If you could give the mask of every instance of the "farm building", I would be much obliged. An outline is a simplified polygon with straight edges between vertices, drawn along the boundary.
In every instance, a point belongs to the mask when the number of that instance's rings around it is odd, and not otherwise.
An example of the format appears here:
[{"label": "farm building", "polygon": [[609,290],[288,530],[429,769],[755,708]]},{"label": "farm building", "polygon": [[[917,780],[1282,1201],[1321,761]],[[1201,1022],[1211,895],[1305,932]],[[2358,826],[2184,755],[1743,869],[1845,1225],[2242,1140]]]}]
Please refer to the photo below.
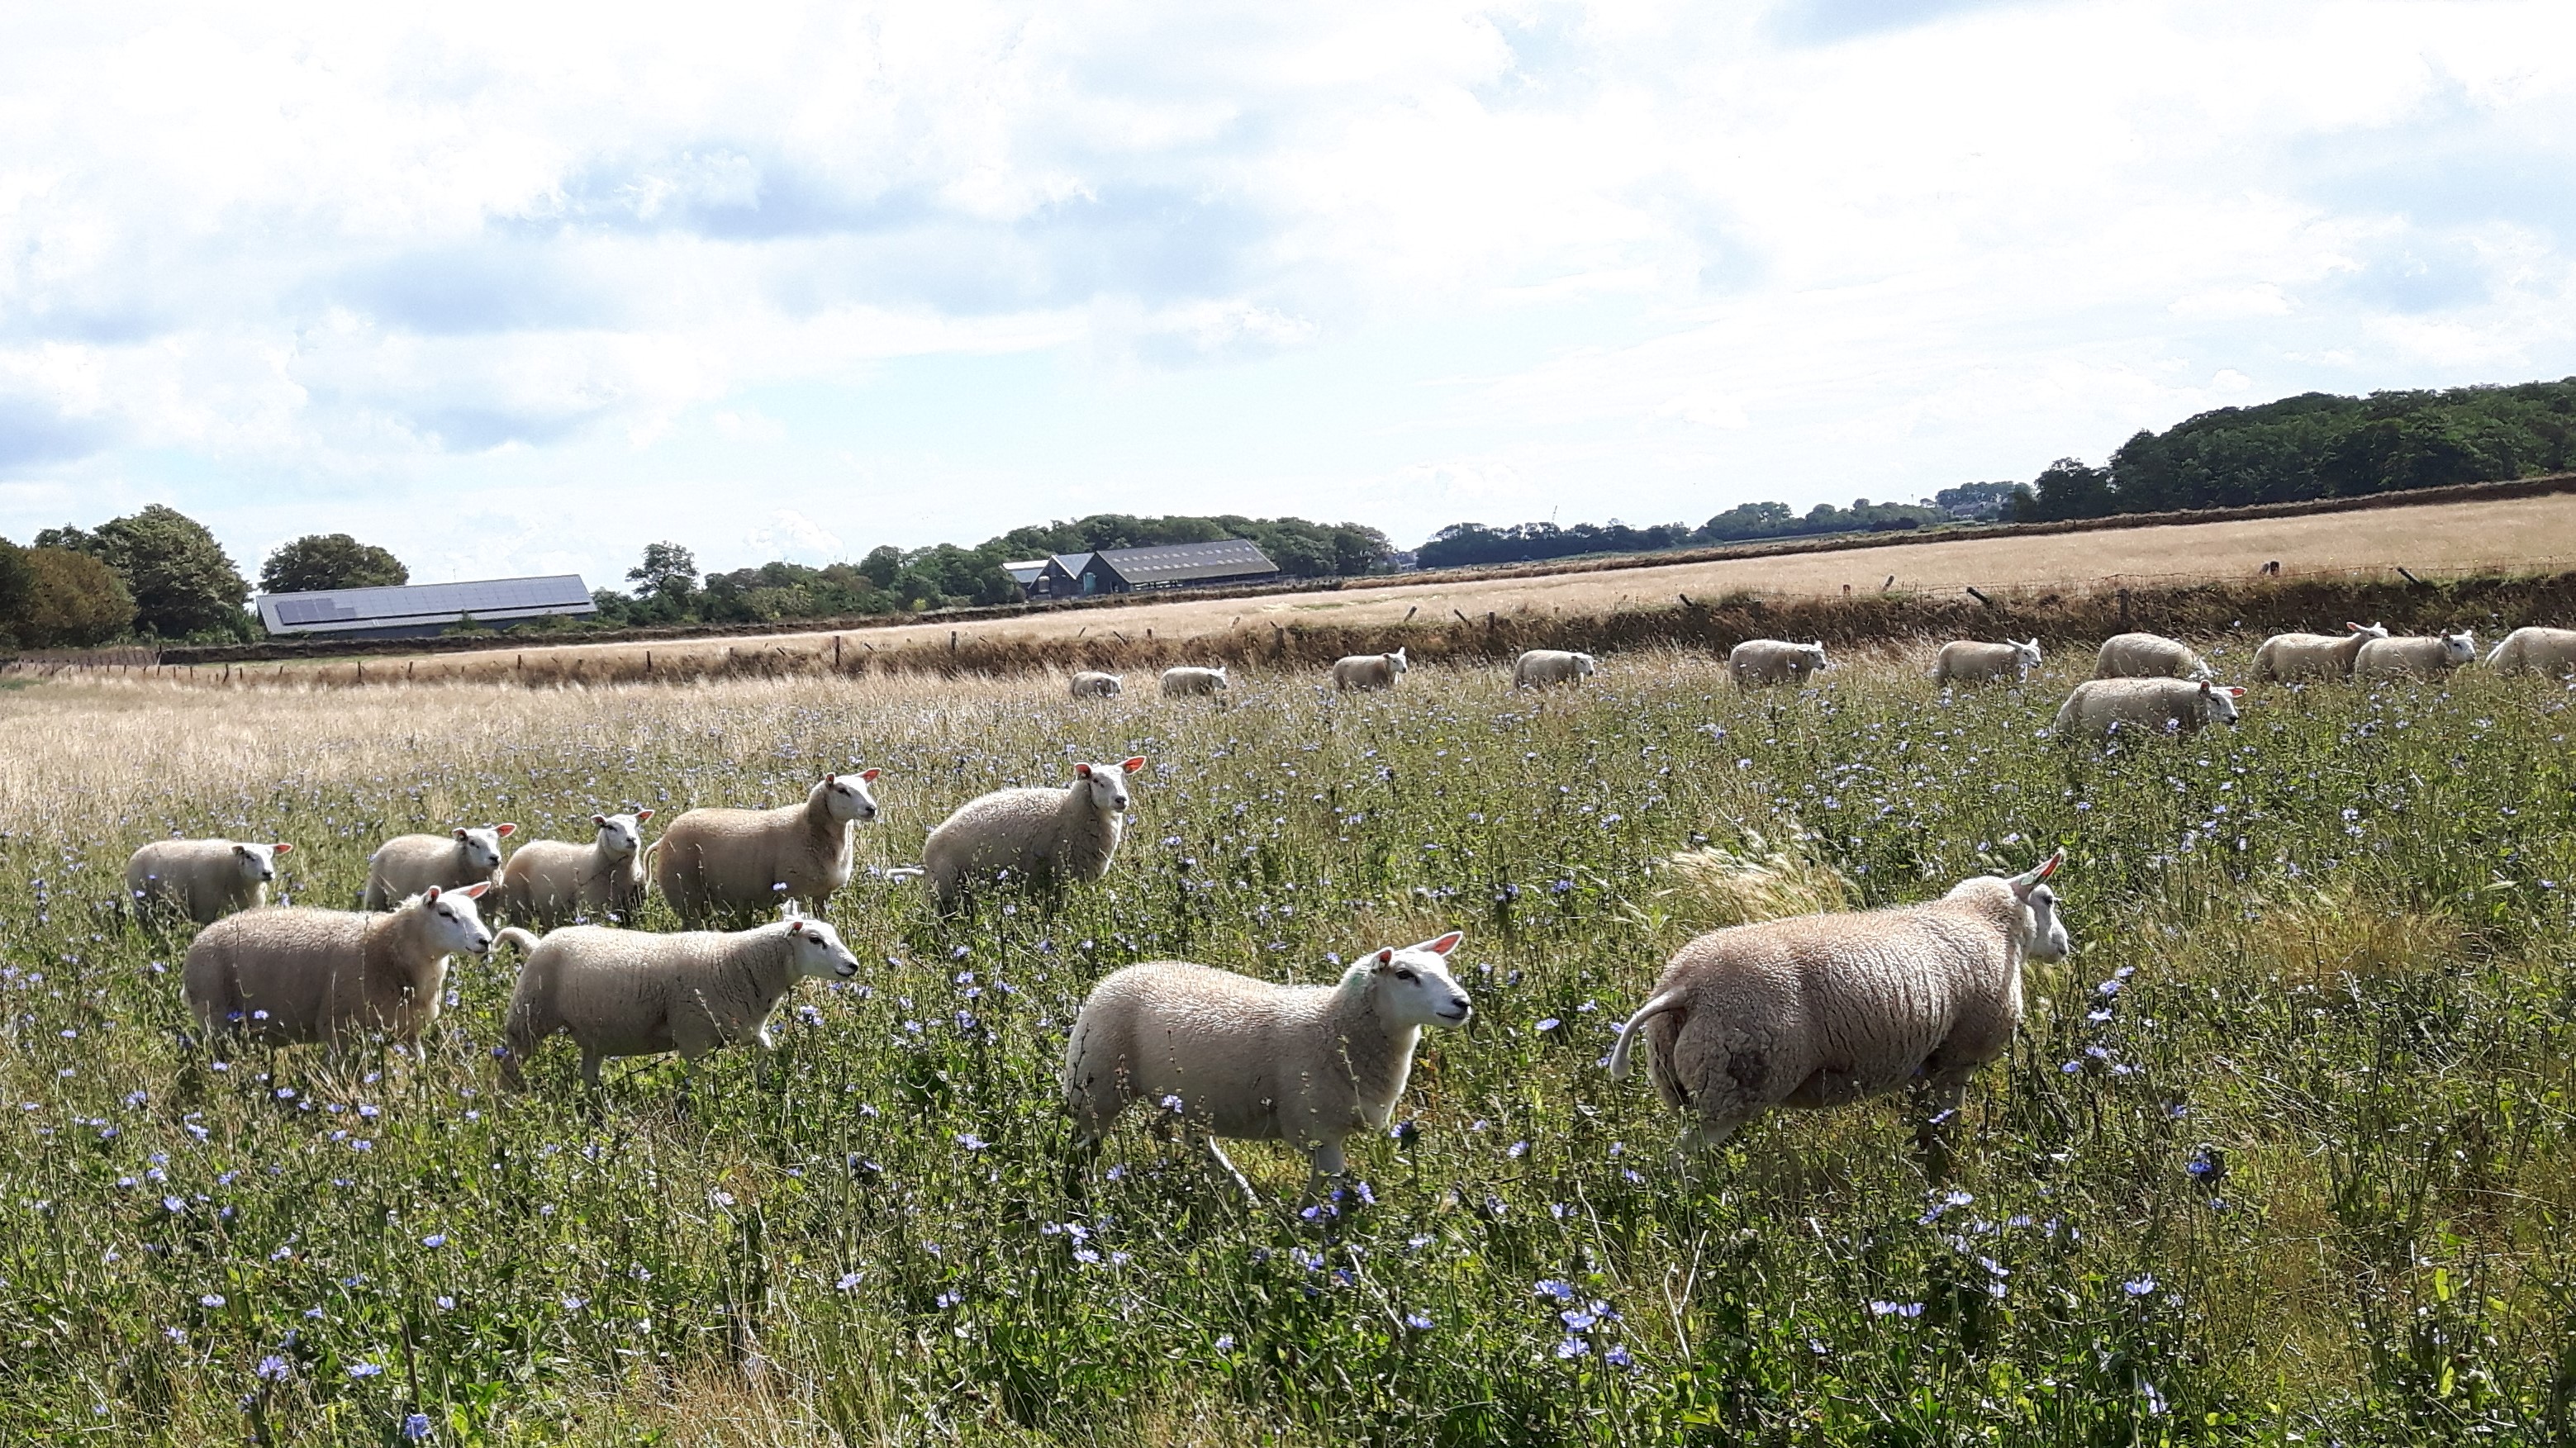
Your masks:
[{"label": "farm building", "polygon": [[1025,593],[1032,589],[1045,570],[1050,560],[1042,559],[1014,562],[1005,562],[1002,566],[1005,572]]},{"label": "farm building", "polygon": [[1033,583],[1024,585],[1032,598],[1063,598],[1191,586],[1241,585],[1274,582],[1280,577],[1279,566],[1248,540],[1227,540],[1057,555],[1047,560]]},{"label": "farm building", "polygon": [[406,586],[361,588],[264,595],[255,601],[262,622],[272,636],[378,639],[434,636],[469,618],[479,625],[500,630],[546,617],[588,617],[598,610],[579,575],[548,576]]}]

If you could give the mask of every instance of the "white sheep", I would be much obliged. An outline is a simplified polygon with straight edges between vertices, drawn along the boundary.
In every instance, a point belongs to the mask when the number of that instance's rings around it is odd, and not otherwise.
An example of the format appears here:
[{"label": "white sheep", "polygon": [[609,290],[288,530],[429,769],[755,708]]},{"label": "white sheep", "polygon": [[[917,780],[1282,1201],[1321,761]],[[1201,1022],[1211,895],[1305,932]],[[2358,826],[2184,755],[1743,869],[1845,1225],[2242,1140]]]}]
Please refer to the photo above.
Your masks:
[{"label": "white sheep", "polygon": [[[1700,936],[1675,952],[1646,1003],[1625,1024],[1608,1063],[1610,1076],[1623,1079],[1640,1039],[1650,1046],[1653,1078],[1668,1107],[1697,1113],[1684,1147],[1710,1149],[1768,1109],[1822,1109],[1912,1086],[1933,1104],[1955,1109],[1974,1070],[2008,1050],[2022,1015],[2022,962],[2063,958],[2071,948],[2047,880],[2064,860],[2062,850],[2038,867],[2014,877],[1982,876],[1961,882],[1938,901],[1877,911],[1813,915],[1736,926]],[[1938,1132],[1927,1121],[1922,1142],[1938,1164]]]},{"label": "white sheep", "polygon": [[386,913],[271,906],[227,916],[200,931],[186,955],[182,990],[195,1018],[209,1037],[238,1033],[258,1043],[277,1045],[321,1041],[336,1046],[363,1032],[380,1031],[397,1040],[413,1040],[435,1020],[442,1006],[449,954],[487,955],[493,942],[474,903],[490,886],[481,882],[451,891],[432,886]]},{"label": "white sheep", "polygon": [[2058,737],[2105,736],[2121,730],[2190,734],[2210,722],[2237,723],[2239,716],[2237,701],[2246,692],[2240,687],[2217,686],[2209,681],[2172,678],[2116,678],[2088,680],[2078,684],[2062,705],[2053,726]]},{"label": "white sheep", "polygon": [[2528,626],[2512,630],[2485,659],[2488,667],[2502,674],[2531,672],[2563,677],[2576,669],[2576,630]]},{"label": "white sheep", "polygon": [[801,977],[850,980],[860,967],[831,925],[822,921],[793,917],[739,932],[654,933],[596,926],[575,926],[554,930],[541,939],[517,927],[505,928],[500,937],[527,952],[505,1021],[504,1082],[523,1087],[522,1065],[558,1030],[570,1034],[581,1050],[583,1079],[597,1088],[603,1058],[676,1052],[688,1062],[728,1045],[752,1045],[765,1056],[776,1048],[765,1023],[777,1004]]},{"label": "white sheep", "polygon": [[1160,693],[1165,697],[1188,697],[1212,695],[1230,690],[1227,666],[1214,667],[1176,666],[1162,671],[1159,680]]},{"label": "white sheep", "polygon": [[1073,674],[1070,681],[1070,695],[1076,698],[1117,696],[1123,692],[1123,678],[1119,675],[1096,671],[1083,671]]},{"label": "white sheep", "polygon": [[1785,684],[1803,684],[1810,675],[1828,668],[1825,648],[1820,641],[1804,644],[1772,639],[1755,639],[1742,642],[1730,649],[1728,660],[1729,673],[1740,690]]},{"label": "white sheep", "polygon": [[1252,1188],[1217,1145],[1217,1138],[1286,1141],[1311,1151],[1314,1186],[1344,1170],[1344,1141],[1354,1133],[1384,1127],[1405,1088],[1422,1027],[1456,1028],[1468,1019],[1472,1006],[1444,960],[1463,937],[1454,931],[1413,947],[1380,949],[1358,960],[1331,986],[1284,986],[1184,961],[1133,964],[1109,975],[1092,990],[1072,1026],[1062,1080],[1064,1098],[1085,1146],[1096,1144],[1127,1105],[1142,1100],[1200,1136],[1213,1162],[1251,1198]]},{"label": "white sheep", "polygon": [[1557,650],[1529,650],[1521,654],[1515,662],[1513,675],[1515,687],[1539,688],[1562,683],[1578,682],[1596,674],[1596,660],[1588,653]]},{"label": "white sheep", "polygon": [[1937,683],[1981,683],[2009,679],[2017,683],[2026,681],[2031,673],[2039,668],[2043,659],[2037,637],[2027,642],[2004,641],[1999,643],[1964,640],[1947,641],[1939,651],[1931,677]]},{"label": "white sheep", "polygon": [[2436,677],[2477,660],[2474,630],[2464,630],[2455,634],[2374,639],[2363,646],[2353,667],[2356,680],[2374,680],[2413,676]]},{"label": "white sheep", "polygon": [[853,774],[826,774],[812,787],[805,803],[766,810],[709,807],[689,810],[672,822],[647,853],[654,885],[684,921],[694,924],[716,913],[755,910],[766,914],[791,901],[818,911],[830,894],[846,884],[854,869],[854,825],[874,819],[879,809],[869,787],[882,773],[873,768]]},{"label": "white sheep", "polygon": [[161,839],[145,844],[131,855],[124,878],[127,895],[140,910],[156,907],[176,909],[198,924],[208,924],[230,912],[266,905],[269,885],[275,876],[275,860],[295,849],[291,843],[253,843],[219,839]]},{"label": "white sheep", "polygon": [[1145,758],[1133,756],[1117,764],[1076,763],[1072,785],[1063,789],[1019,788],[996,791],[969,801],[931,832],[924,845],[922,865],[888,871],[891,879],[928,878],[939,904],[946,907],[968,891],[1006,876],[1044,888],[1100,879],[1107,873],[1119,844],[1130,799],[1125,777],[1144,768]]},{"label": "white sheep", "polygon": [[523,843],[506,862],[499,884],[504,912],[512,921],[531,921],[546,925],[561,924],[583,913],[607,914],[630,920],[643,904],[649,883],[643,860],[642,826],[656,814],[651,808],[628,814],[593,814],[595,837],[591,843],[533,840]]},{"label": "white sheep", "polygon": [[501,841],[515,832],[515,823],[502,823],[478,827],[457,827],[449,835],[421,834],[402,835],[383,842],[371,856],[361,907],[370,911],[390,909],[400,901],[434,887],[447,890],[497,881],[504,865]]},{"label": "white sheep", "polygon": [[1401,647],[1391,653],[1341,657],[1331,667],[1331,677],[1337,689],[1348,691],[1392,688],[1409,667],[1405,649]]},{"label": "white sheep", "polygon": [[2134,632],[2113,636],[2099,647],[2094,679],[2169,677],[2201,679],[2213,677],[2213,673],[2198,653],[2178,641],[2152,633]]},{"label": "white sheep", "polygon": [[2273,635],[2256,648],[2253,660],[2253,676],[2259,681],[2288,682],[2306,679],[2345,679],[2352,676],[2359,652],[2374,639],[2386,639],[2390,633],[2383,624],[2364,625],[2347,622],[2345,635],[2338,636],[2298,632]]}]

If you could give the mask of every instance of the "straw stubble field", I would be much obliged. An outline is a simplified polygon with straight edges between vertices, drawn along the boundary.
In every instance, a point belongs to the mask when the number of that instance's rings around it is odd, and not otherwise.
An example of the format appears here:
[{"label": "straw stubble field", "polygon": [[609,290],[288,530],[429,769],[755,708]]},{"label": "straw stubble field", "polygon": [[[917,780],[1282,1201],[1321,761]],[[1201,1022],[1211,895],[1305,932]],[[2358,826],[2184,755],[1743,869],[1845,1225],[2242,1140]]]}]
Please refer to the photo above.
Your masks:
[{"label": "straw stubble field", "polygon": [[[1628,655],[1583,691],[1514,695],[1494,671],[1417,670],[1396,693],[1346,697],[1257,673],[1220,701],[1064,701],[1033,681],[825,680],[549,690],[456,686],[315,692],[54,684],[0,694],[1,1099],[0,1440],[581,1442],[1244,1441],[2542,1441],[2576,1432],[2576,1200],[2568,1113],[2576,1048],[2567,691],[2516,679],[2257,694],[2239,731],[2080,752],[2040,737],[2074,663],[2027,689],[1936,695],[1915,657],[1835,671],[1813,690],[1740,697],[1706,658]],[[126,852],[167,832],[295,840],[284,889],[301,903],[347,904],[381,836],[492,818],[573,839],[596,808],[791,801],[823,770],[882,765],[885,819],[861,833],[870,866],[905,861],[957,801],[1125,752],[1147,755],[1130,842],[1103,886],[937,919],[914,888],[863,876],[829,910],[868,968],[847,987],[803,986],[781,1013],[782,1069],[631,1063],[589,1102],[560,1043],[510,1097],[492,1063],[508,963],[460,962],[446,1019],[418,1050],[211,1052],[190,1038],[173,967],[186,941],[129,923],[115,898]],[[2022,1039],[1971,1093],[1952,1182],[1927,1181],[1897,1104],[1758,1124],[1689,1184],[1665,1160],[1679,1123],[1600,1062],[1667,952],[1701,927],[1790,908],[1913,901],[2063,845],[2074,963],[2034,973]],[[1077,1195],[1054,1080],[1066,1025],[1087,984],[1123,962],[1177,955],[1283,980],[1324,981],[1361,950],[1454,927],[1477,1020],[1426,1042],[1395,1136],[1354,1143],[1357,1185],[1310,1207],[1294,1153],[1238,1149],[1266,1200],[1250,1209],[1134,1121]]]}]

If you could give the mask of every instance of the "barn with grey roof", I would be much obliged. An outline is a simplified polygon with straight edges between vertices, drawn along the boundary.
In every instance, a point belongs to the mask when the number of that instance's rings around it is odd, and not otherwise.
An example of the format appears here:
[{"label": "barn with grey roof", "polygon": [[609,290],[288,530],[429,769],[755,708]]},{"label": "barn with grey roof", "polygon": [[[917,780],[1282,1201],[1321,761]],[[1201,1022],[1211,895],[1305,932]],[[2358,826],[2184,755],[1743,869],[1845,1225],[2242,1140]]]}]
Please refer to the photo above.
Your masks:
[{"label": "barn with grey roof", "polygon": [[552,617],[576,618],[596,615],[597,607],[579,575],[560,575],[390,587],[358,588],[263,595],[255,601],[262,623],[273,637],[377,639],[435,636],[470,620],[477,625],[498,630]]},{"label": "barn with grey roof", "polygon": [[1058,555],[1049,559],[1027,591],[1032,598],[1066,598],[1194,586],[1235,586],[1276,582],[1282,574],[1277,564],[1250,541],[1231,539]]}]

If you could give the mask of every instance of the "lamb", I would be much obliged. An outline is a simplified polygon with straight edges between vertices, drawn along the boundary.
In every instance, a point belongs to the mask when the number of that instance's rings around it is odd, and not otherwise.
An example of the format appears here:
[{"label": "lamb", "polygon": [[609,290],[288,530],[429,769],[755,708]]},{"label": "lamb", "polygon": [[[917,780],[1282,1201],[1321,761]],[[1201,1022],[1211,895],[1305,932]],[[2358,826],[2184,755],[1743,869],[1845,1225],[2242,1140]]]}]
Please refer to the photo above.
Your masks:
[{"label": "lamb", "polygon": [[649,885],[642,857],[642,827],[656,812],[648,808],[630,814],[592,815],[597,837],[591,844],[536,839],[523,844],[509,859],[500,878],[501,902],[512,921],[533,921],[550,926],[567,922],[577,914],[604,913],[628,920],[641,908]]},{"label": "lamb", "polygon": [[929,878],[939,905],[947,907],[969,890],[1006,874],[1045,888],[1102,878],[1107,873],[1120,841],[1130,799],[1125,777],[1142,769],[1146,759],[1133,756],[1116,765],[1076,763],[1074,782],[1066,789],[1020,788],[994,791],[966,803],[931,833],[923,846],[923,865],[888,871],[890,879]]},{"label": "lamb", "polygon": [[475,905],[488,882],[450,890],[432,886],[386,913],[279,907],[250,910],[215,921],[196,937],[185,958],[182,993],[208,1038],[237,1033],[262,1045],[324,1042],[335,1048],[360,1032],[381,1031],[400,1042],[415,1039],[437,1018],[442,1004],[449,955],[460,951],[487,956],[493,941]]},{"label": "lamb", "polygon": [[1165,697],[1186,697],[1210,695],[1230,690],[1226,666],[1211,668],[1180,666],[1164,670],[1160,676],[1160,692]]},{"label": "lamb", "polygon": [[1287,1141],[1311,1151],[1312,1188],[1345,1168],[1344,1140],[1356,1132],[1384,1127],[1405,1089],[1421,1027],[1457,1028],[1469,1018],[1472,1003],[1448,971],[1446,958],[1463,937],[1456,930],[1410,948],[1382,948],[1352,964],[1332,987],[1278,985],[1202,965],[1172,960],[1131,965],[1108,976],[1091,991],[1072,1026],[1062,1080],[1064,1098],[1084,1147],[1095,1147],[1129,1102],[1155,1103],[1203,1140],[1212,1162],[1252,1199],[1252,1188],[1219,1147],[1216,1138]]},{"label": "lamb", "polygon": [[208,924],[230,912],[264,906],[275,871],[275,860],[295,849],[291,843],[246,843],[223,839],[165,839],[146,843],[130,857],[125,876],[126,894],[140,910],[156,906],[177,910],[197,924]]},{"label": "lamb", "polygon": [[2524,626],[2509,633],[2486,658],[2488,667],[2504,674],[2531,672],[2563,676],[2576,669],[2576,630]]},{"label": "lamb", "polygon": [[2384,624],[2363,625],[2347,622],[2345,636],[2289,632],[2268,637],[2256,650],[2252,666],[2257,681],[2288,682],[2311,678],[2350,679],[2360,651],[2372,640],[2390,636]]},{"label": "lamb", "polygon": [[2135,632],[2113,636],[2099,647],[2094,679],[2165,677],[2204,679],[2215,677],[2207,664],[2195,651],[2175,640],[2151,633]]},{"label": "lamb", "polygon": [[772,911],[784,900],[816,909],[853,874],[854,825],[875,819],[878,807],[869,787],[882,773],[873,768],[854,774],[827,774],[811,788],[805,803],[766,810],[699,808],[681,814],[647,852],[653,884],[685,922],[695,925],[717,912]]},{"label": "lamb", "polygon": [[1116,696],[1123,692],[1123,676],[1096,671],[1084,671],[1073,674],[1070,683],[1070,695],[1076,698]]},{"label": "lamb", "polygon": [[2354,677],[2362,681],[2412,676],[2436,677],[2477,660],[2474,630],[2464,630],[2458,633],[2433,636],[2374,639],[2362,647],[2354,665]]},{"label": "lamb", "polygon": [[1809,645],[1769,639],[1755,639],[1736,644],[1727,656],[1730,674],[1740,690],[1784,684],[1803,684],[1809,675],[1827,668],[1826,652],[1820,640]]},{"label": "lamb", "polygon": [[1346,691],[1391,689],[1398,678],[1408,671],[1405,648],[1401,648],[1387,654],[1346,656],[1337,660],[1331,667],[1331,676],[1337,689]]},{"label": "lamb", "polygon": [[1647,1002],[1625,1023],[1607,1068],[1614,1079],[1624,1078],[1641,1038],[1652,1048],[1652,1077],[1667,1106],[1698,1114],[1684,1138],[1685,1149],[1711,1149],[1768,1109],[1824,1109],[1910,1086],[1944,1110],[1927,1114],[1918,1134],[1936,1178],[1947,1171],[1936,1123],[1959,1105],[1972,1072],[2008,1050],[2022,1015],[2022,962],[2062,959],[2072,948],[2047,881],[2065,859],[2063,850],[2022,875],[1971,877],[1937,901],[1868,912],[1811,915],[1736,926],[1702,935],[1675,952]]},{"label": "lamb", "polygon": [[1514,665],[1514,687],[1544,687],[1556,684],[1574,682],[1593,676],[1596,671],[1596,661],[1589,653],[1555,650],[1530,650],[1521,654]]},{"label": "lamb", "polygon": [[2016,683],[2023,682],[2041,665],[2042,655],[2037,638],[2024,642],[2005,641],[2000,643],[1960,640],[1945,643],[1938,654],[1931,677],[1935,683],[1984,683],[2010,678]]},{"label": "lamb", "polygon": [[406,898],[434,887],[452,891],[472,884],[496,882],[503,868],[501,841],[516,831],[513,822],[476,827],[458,827],[447,836],[428,834],[403,835],[384,842],[371,856],[361,907],[370,911],[388,910]]},{"label": "lamb", "polygon": [[675,1051],[688,1063],[727,1045],[750,1044],[765,1056],[776,1048],[765,1023],[776,1005],[801,977],[848,980],[858,974],[858,960],[828,923],[794,916],[740,932],[653,933],[596,926],[571,926],[538,937],[512,926],[500,936],[527,953],[506,1018],[501,1074],[507,1086],[524,1088],[522,1065],[557,1031],[569,1033],[581,1050],[583,1080],[597,1089],[603,1058]]},{"label": "lamb", "polygon": [[2053,726],[2060,739],[2109,735],[2121,729],[2191,734],[2209,722],[2237,723],[2239,714],[2236,702],[2245,690],[2178,678],[2098,678],[2078,684],[2061,707]]}]

